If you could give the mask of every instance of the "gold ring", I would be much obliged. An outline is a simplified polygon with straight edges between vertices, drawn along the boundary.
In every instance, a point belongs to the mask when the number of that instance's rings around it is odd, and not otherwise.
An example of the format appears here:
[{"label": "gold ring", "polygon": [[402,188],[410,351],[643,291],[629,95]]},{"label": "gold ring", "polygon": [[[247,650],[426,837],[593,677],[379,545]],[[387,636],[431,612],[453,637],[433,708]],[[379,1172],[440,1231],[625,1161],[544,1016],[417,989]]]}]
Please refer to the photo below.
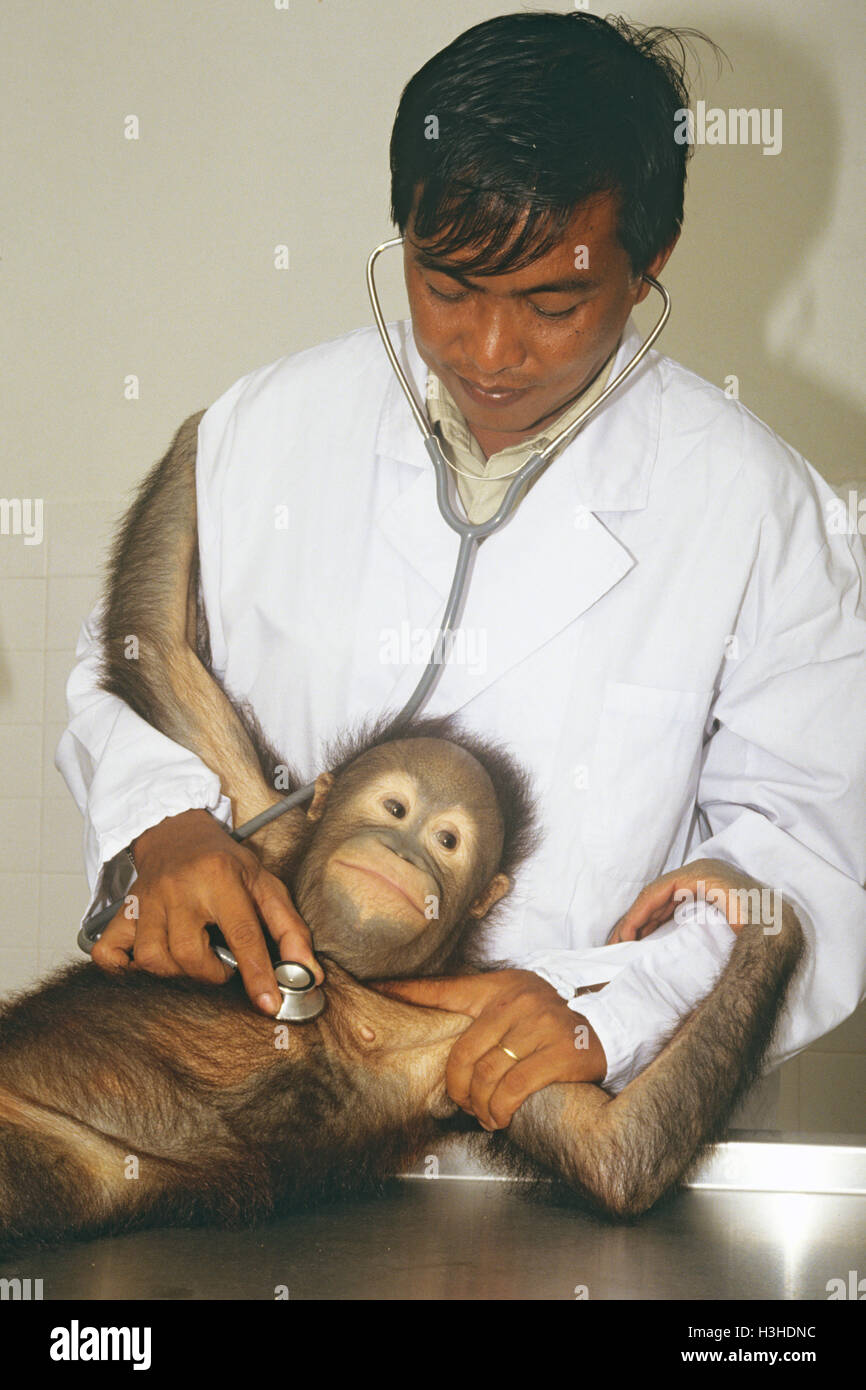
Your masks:
[{"label": "gold ring", "polygon": [[520,1060],[516,1054],[511,1050],[503,1044],[500,1043],[496,1045],[502,1049],[505,1053],[515,1061]]}]

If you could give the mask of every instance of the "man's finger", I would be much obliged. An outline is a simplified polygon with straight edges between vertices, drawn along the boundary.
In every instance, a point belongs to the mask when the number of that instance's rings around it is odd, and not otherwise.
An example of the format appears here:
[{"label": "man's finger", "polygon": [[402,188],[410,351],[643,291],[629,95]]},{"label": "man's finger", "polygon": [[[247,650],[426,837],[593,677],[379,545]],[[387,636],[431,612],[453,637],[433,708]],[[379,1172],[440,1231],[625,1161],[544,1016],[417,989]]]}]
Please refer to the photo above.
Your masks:
[{"label": "man's finger", "polygon": [[151,907],[138,921],[133,950],[132,968],[165,977],[179,976],[183,973],[172,957],[168,945],[166,913],[160,908]]},{"label": "man's finger", "polygon": [[677,888],[677,881],[662,878],[643,889],[631,906],[615,925],[608,939],[609,944],[629,940],[635,940],[670,919],[675,909],[674,894]]},{"label": "man's finger", "polygon": [[172,913],[168,929],[168,948],[173,961],[179,966],[183,974],[206,983],[221,984],[231,977],[232,969],[217,957],[212,947],[212,942],[199,913],[176,908]]},{"label": "man's finger", "polygon": [[[446,1090],[453,1101],[462,1108],[476,1114],[472,1098],[472,1088],[475,1080],[477,1094],[483,1095],[484,1078],[489,1071],[491,1079],[499,1080],[498,1069],[487,1055],[497,1047],[503,1062],[509,1060],[500,1047],[505,1036],[510,1030],[508,1022],[498,1011],[492,1010],[482,1016],[457,1039],[452,1048],[446,1066]],[[480,1068],[479,1078],[475,1076],[476,1068]]]},{"label": "man's finger", "polygon": [[470,1108],[484,1128],[493,1129],[499,1126],[491,1111],[491,1101],[507,1072],[513,1069],[522,1058],[517,1048],[517,1040],[513,1033],[508,1033],[477,1061],[472,1071],[469,1095]]},{"label": "man's finger", "polygon": [[728,905],[717,904],[727,917],[735,931],[740,924],[735,905],[732,912],[730,905],[730,890],[741,886],[760,888],[758,881],[741,874],[734,874],[727,862],[708,858],[702,858],[670,871],[645,887],[628,910],[615,925],[608,937],[608,945],[624,940],[640,939],[670,919],[684,898],[676,902],[675,894],[695,895],[702,887],[709,900],[708,888],[716,890],[728,899]]},{"label": "man's finger", "polygon": [[554,1048],[543,1048],[515,1064],[504,1073],[488,1104],[488,1112],[494,1126],[500,1128],[506,1127],[517,1110],[530,1095],[557,1081],[561,1074],[561,1062]]},{"label": "man's finger", "polygon": [[214,918],[235,958],[249,998],[262,1012],[273,1016],[280,1010],[282,1000],[253,901],[239,884],[228,885],[221,894],[219,912]]},{"label": "man's finger", "polygon": [[92,949],[91,958],[100,968],[125,970],[130,968],[131,964],[130,954],[136,937],[137,920],[125,917],[125,909],[121,909],[110,922]]},{"label": "man's finger", "polygon": [[314,955],[310,930],[292,902],[285,885],[273,875],[263,871],[252,883],[251,891],[258,910],[269,932],[278,945],[280,959],[296,961],[311,970],[317,985],[324,982],[324,971]]},{"label": "man's finger", "polygon": [[[489,1052],[480,1058],[473,1068],[470,1084],[470,1107],[484,1128],[498,1128],[502,1124],[493,1113],[492,1102],[508,1072],[544,1051],[550,1053],[549,1045],[545,1040],[550,1034],[544,1017],[534,1015],[527,1018],[514,1018],[506,1032],[500,1025],[498,1039]],[[566,1011],[570,1035],[575,1016]],[[563,1080],[561,1070],[549,1080]]]}]

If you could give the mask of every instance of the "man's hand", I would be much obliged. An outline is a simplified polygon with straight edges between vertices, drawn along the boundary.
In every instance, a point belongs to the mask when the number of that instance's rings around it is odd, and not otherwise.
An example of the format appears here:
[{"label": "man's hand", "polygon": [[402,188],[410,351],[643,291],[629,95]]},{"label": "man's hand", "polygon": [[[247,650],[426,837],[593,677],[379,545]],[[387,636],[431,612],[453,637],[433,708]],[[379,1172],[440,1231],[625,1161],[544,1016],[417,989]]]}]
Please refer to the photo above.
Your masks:
[{"label": "man's hand", "polygon": [[747,922],[760,920],[754,911],[755,904],[762,904],[761,890],[767,887],[723,861],[708,858],[698,860],[664,874],[644,888],[627,911],[615,925],[608,939],[608,943],[643,939],[673,917],[677,907],[692,901],[704,900],[722,911],[736,935]]},{"label": "man's hand", "polygon": [[139,968],[164,977],[185,975],[206,982],[223,983],[233,972],[214,954],[205,927],[209,922],[218,926],[235,958],[249,997],[262,1012],[275,1015],[282,1003],[259,919],[278,944],[279,958],[295,960],[307,966],[321,984],[324,974],[313,953],[310,932],[296,910],[283,883],[263,868],[253,850],[236,842],[206,810],[190,810],[167,819],[140,835],[133,846],[139,876],[130,892],[138,900],[138,918],[129,919],[123,910],[115,916],[92,951],[93,960],[105,969]]},{"label": "man's hand", "polygon": [[530,971],[507,969],[468,977],[390,982],[376,986],[384,992],[416,1004],[463,1013],[476,1020],[453,1045],[446,1070],[446,1088],[452,1100],[489,1130],[506,1127],[517,1109],[529,1095],[557,1081],[602,1082],[608,1068],[602,1046],[585,1019],[570,1010],[551,985]]}]

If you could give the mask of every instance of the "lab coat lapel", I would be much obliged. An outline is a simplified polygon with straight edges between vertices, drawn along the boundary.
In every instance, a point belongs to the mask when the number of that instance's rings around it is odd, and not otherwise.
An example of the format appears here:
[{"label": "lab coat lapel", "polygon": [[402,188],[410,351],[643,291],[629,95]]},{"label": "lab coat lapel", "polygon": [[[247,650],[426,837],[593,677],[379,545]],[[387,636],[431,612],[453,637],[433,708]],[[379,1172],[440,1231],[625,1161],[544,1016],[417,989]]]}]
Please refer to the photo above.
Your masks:
[{"label": "lab coat lapel", "polygon": [[[483,542],[475,555],[468,595],[460,625],[464,636],[425,709],[430,714],[458,709],[587,611],[633,567],[635,559],[597,515],[644,507],[658,443],[660,400],[658,373],[650,358],[581,431],[575,441],[552,462],[501,530]],[[435,634],[451,582],[460,540],[442,518],[436,505],[434,471],[396,378],[389,386],[380,421],[376,454],[401,463],[414,474],[377,516],[377,524],[396,551],[430,586],[427,603],[419,599],[410,622]],[[401,326],[401,356],[416,387],[416,398],[423,403],[426,371],[407,324]],[[423,668],[416,664],[404,669],[395,684],[388,703],[396,709],[411,695]],[[614,374],[630,358],[641,340],[630,324],[614,364]]]}]

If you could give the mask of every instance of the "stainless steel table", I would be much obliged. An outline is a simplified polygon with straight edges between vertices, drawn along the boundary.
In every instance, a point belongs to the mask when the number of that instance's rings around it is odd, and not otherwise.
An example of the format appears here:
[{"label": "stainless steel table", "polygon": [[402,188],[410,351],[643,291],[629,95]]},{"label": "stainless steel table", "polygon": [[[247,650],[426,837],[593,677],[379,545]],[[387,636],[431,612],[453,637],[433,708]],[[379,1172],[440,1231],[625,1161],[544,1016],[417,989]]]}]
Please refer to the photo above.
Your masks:
[{"label": "stainless steel table", "polygon": [[[262,1228],[237,1231],[164,1229],[43,1251],[23,1251],[0,1263],[0,1277],[42,1278],[44,1299],[273,1300],[277,1291],[293,1300],[352,1299],[401,1300],[636,1300],[828,1300],[828,1281],[866,1272],[866,1145],[853,1139],[808,1146],[798,1160],[795,1144],[743,1141],[721,1148],[699,1177],[696,1185],[628,1226],[590,1216],[546,1187],[481,1178],[460,1153],[433,1180],[418,1176],[394,1180],[384,1197],[357,1199],[291,1215]],[[829,1187],[826,1191],[743,1190],[750,1186],[783,1188],[798,1186]]]}]

